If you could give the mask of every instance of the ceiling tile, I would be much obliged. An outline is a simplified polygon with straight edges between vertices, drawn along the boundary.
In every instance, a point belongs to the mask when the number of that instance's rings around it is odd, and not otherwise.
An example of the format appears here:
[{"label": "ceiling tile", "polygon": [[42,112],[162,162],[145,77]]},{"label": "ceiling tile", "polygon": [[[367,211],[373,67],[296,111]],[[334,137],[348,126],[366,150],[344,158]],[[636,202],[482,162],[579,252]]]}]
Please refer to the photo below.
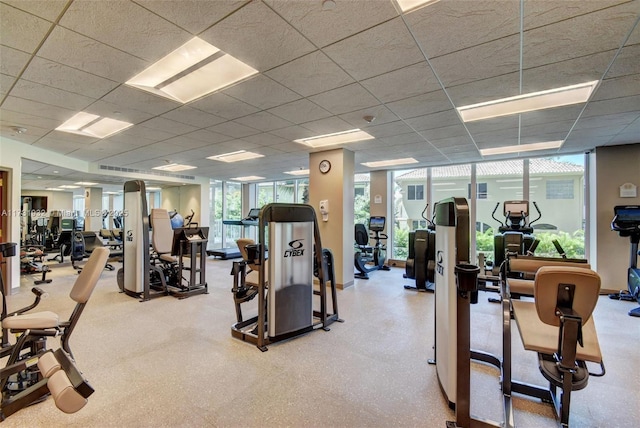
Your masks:
[{"label": "ceiling tile", "polygon": [[431,64],[445,86],[448,87],[518,71],[519,67],[519,36],[515,35],[493,41],[476,47],[472,49],[466,49],[442,56],[431,60]]},{"label": "ceiling tile", "polygon": [[[103,99],[95,102],[86,108],[84,111],[102,116],[125,121],[136,124],[149,119],[154,116],[149,113],[134,109],[122,104],[117,104],[112,102],[108,102]],[[71,117],[70,114],[65,120]]]},{"label": "ceiling tile", "polygon": [[5,126],[11,127],[16,126],[27,128],[27,133],[30,133],[30,129],[33,127],[48,131],[56,127],[60,124],[58,120],[34,116],[29,114],[10,111],[1,108],[0,113],[0,122]]},{"label": "ceiling tile", "polygon": [[590,117],[611,114],[631,112],[635,111],[640,113],[640,95],[634,95],[632,96],[619,98],[615,98],[599,101],[591,101],[585,109],[581,117],[582,120],[586,120]]},{"label": "ceiling tile", "polygon": [[11,92],[12,96],[61,107],[76,110],[82,110],[95,101],[95,99],[72,93],[67,91],[20,79],[16,84]]},{"label": "ceiling tile", "polygon": [[0,58],[2,59],[0,62],[0,73],[12,76],[18,76],[31,57],[29,54],[6,46],[0,45]]},{"label": "ceiling tile", "polygon": [[316,51],[271,70],[265,73],[270,77],[300,94],[304,96],[309,96],[330,90],[354,82],[350,76],[321,51]]},{"label": "ceiling tile", "polygon": [[452,106],[444,91],[440,90],[425,94],[386,104],[390,109],[401,118],[406,119],[438,112],[450,110]]},{"label": "ceiling tile", "polygon": [[3,0],[3,2],[29,13],[53,22],[59,15],[68,1],[66,0]]},{"label": "ceiling tile", "polygon": [[358,83],[349,85],[309,97],[310,100],[326,109],[334,114],[340,114],[378,105],[378,101]]},{"label": "ceiling tile", "polygon": [[390,136],[411,133],[415,133],[407,124],[402,121],[397,121],[378,125],[374,125],[367,128],[367,132],[377,138],[381,138]]},{"label": "ceiling tile", "polygon": [[497,130],[489,132],[479,133],[472,133],[473,138],[479,148],[499,147],[518,144],[518,128]]},{"label": "ceiling tile", "polygon": [[112,1],[75,0],[70,6],[60,21],[60,25],[76,32],[130,54],[148,61],[154,62],[166,55],[191,39],[192,35],[133,2]]},{"label": "ceiling tile", "polygon": [[567,20],[576,16],[583,15],[593,12],[600,9],[605,9],[618,4],[624,3],[628,0],[593,0],[589,1],[579,0],[563,0],[562,7],[558,7],[557,3],[546,0],[527,0],[524,17],[524,26],[525,30]]},{"label": "ceiling tile", "polygon": [[441,1],[408,14],[404,15],[409,27],[429,58],[437,57],[496,40],[501,38],[519,33],[519,2],[448,0]]},{"label": "ceiling tile", "polygon": [[429,92],[440,89],[440,85],[428,64],[425,61],[369,79],[362,81],[361,84],[382,102],[389,102]]},{"label": "ceiling tile", "polygon": [[186,124],[161,117],[156,117],[142,123],[140,127],[148,128],[156,130],[160,130],[164,132],[168,133],[172,135],[179,135],[188,133],[197,130],[197,128]]},{"label": "ceiling tile", "polygon": [[96,99],[100,98],[118,86],[118,83],[98,76],[39,57],[34,58],[22,76],[23,79],[60,89]]},{"label": "ceiling tile", "polygon": [[[543,110],[529,112],[521,114],[521,126],[552,124],[555,122],[575,121],[584,107],[584,104],[576,104],[578,105],[573,105]],[[517,114],[515,117],[517,120]]]},{"label": "ceiling tile", "polygon": [[348,73],[357,80],[361,80],[423,61],[424,57],[400,17],[348,38],[325,48],[324,53],[332,59]]},{"label": "ceiling tile", "polygon": [[376,2],[373,8],[370,0],[359,0],[339,1],[333,10],[323,10],[321,1],[295,2],[284,0],[266,0],[267,4],[301,32],[317,46],[322,47],[367,29],[397,16],[396,12],[391,2]]},{"label": "ceiling tile", "polygon": [[291,123],[263,110],[262,112],[255,113],[235,120],[234,122],[242,124],[265,132],[280,128],[290,127]]},{"label": "ceiling tile", "polygon": [[405,120],[407,124],[417,131],[432,129],[436,129],[442,127],[447,127],[453,125],[460,125],[460,120],[455,110],[452,109],[432,114],[420,116]]},{"label": "ceiling tile", "polygon": [[[389,109],[383,105],[379,105],[343,114],[339,116],[342,119],[351,124],[356,128],[360,128],[365,130],[369,127],[395,121],[399,118]],[[363,118],[366,116],[372,116],[373,120],[369,122]]]},{"label": "ceiling tile", "polygon": [[[120,82],[126,81],[150,65],[141,59],[61,27],[57,25],[38,52],[38,56],[76,68],[112,80]],[[73,45],[73,49],[68,48]]]},{"label": "ceiling tile", "polygon": [[35,52],[36,49],[44,38],[51,27],[52,23],[3,3],[0,3],[0,37],[2,44],[31,54]]},{"label": "ceiling tile", "polygon": [[201,32],[233,12],[247,2],[247,0],[216,0],[214,8],[209,2],[198,0],[180,0],[180,4],[177,8],[174,0],[134,0],[139,4],[145,8],[150,10],[171,22],[195,35]]},{"label": "ceiling tile", "polygon": [[43,137],[37,142],[32,145],[45,149],[50,150],[54,152],[63,154],[67,154],[84,146],[82,145],[84,144],[76,142],[56,139],[53,139],[49,137]]},{"label": "ceiling tile", "polygon": [[[290,141],[297,139],[313,136],[315,133],[309,129],[301,127],[296,125],[271,131],[269,133],[283,138]],[[341,122],[344,123],[344,121]]]},{"label": "ceiling tile", "polygon": [[16,80],[16,78],[12,76],[4,74],[0,74],[0,95],[4,96],[4,95],[8,93],[9,90]]},{"label": "ceiling tile", "polygon": [[263,75],[258,75],[243,82],[237,84],[223,91],[226,94],[261,109],[267,109],[302,98],[299,95],[271,79]]},{"label": "ceiling tile", "polygon": [[226,141],[229,141],[232,137],[215,132],[205,129],[201,129],[185,135],[184,136],[192,139],[202,141],[209,144],[214,144]]},{"label": "ceiling tile", "polygon": [[447,92],[454,103],[456,107],[518,95],[519,93],[519,82],[520,80],[518,72],[503,75],[450,87],[447,87]]},{"label": "ceiling tile", "polygon": [[635,74],[612,79],[609,79],[602,81],[596,92],[592,97],[592,101],[596,101],[609,99],[626,97],[634,95],[640,95],[640,74]]},{"label": "ceiling tile", "polygon": [[260,131],[252,127],[243,125],[237,122],[229,121],[207,128],[211,131],[228,136],[234,138],[241,138],[246,136],[253,135],[260,133]]},{"label": "ceiling tile", "polygon": [[[306,123],[302,126],[312,132],[312,134],[307,136],[323,135],[324,134],[339,132],[348,130],[353,129],[353,125],[338,117],[335,116],[327,118],[321,119],[314,121]],[[275,133],[276,131],[271,132]]]},{"label": "ceiling tile", "polygon": [[614,54],[613,52],[604,52],[546,65],[530,69],[523,70],[522,81],[523,79],[522,92],[525,93],[540,91],[592,81],[601,79]]},{"label": "ceiling tile", "polygon": [[252,2],[201,34],[201,38],[261,72],[277,66],[315,50],[314,46],[285,21],[262,2]]},{"label": "ceiling tile", "polygon": [[270,109],[269,112],[293,123],[302,123],[320,119],[331,116],[333,115],[316,104],[306,99],[302,99]]},{"label": "ceiling tile", "polygon": [[13,124],[7,124],[3,121],[0,121],[0,136],[26,144],[31,144],[37,141],[44,135],[49,131],[41,128],[29,127],[27,132],[23,133],[17,133]]},{"label": "ceiling tile", "polygon": [[421,135],[425,137],[428,141],[435,141],[444,139],[452,137],[468,137],[469,135],[467,128],[460,124],[432,129],[424,130],[419,131]]},{"label": "ceiling tile", "polygon": [[189,106],[220,117],[230,120],[259,111],[257,108],[228,96],[222,93],[218,92],[195,101],[189,104]]},{"label": "ceiling tile", "polygon": [[[591,13],[553,24],[526,31],[524,35],[523,51],[526,67],[531,67],[565,60],[575,57],[589,55],[599,52],[617,49],[630,27],[637,18],[637,4],[629,3]],[[554,40],[553,44],[548,42]]]},{"label": "ceiling tile", "polygon": [[287,142],[287,139],[273,135],[269,133],[261,133],[261,134],[245,137],[243,139],[244,141],[256,144],[260,146],[276,146],[277,144],[281,144]]},{"label": "ceiling tile", "polygon": [[163,114],[162,117],[180,122],[199,128],[205,128],[227,121],[225,119],[188,106],[181,106],[181,107]]},{"label": "ceiling tile", "polygon": [[181,149],[180,151],[184,150],[188,150],[205,147],[209,145],[209,143],[204,142],[199,139],[190,138],[184,135],[180,135],[161,142],[166,145],[171,145]]},{"label": "ceiling tile", "polygon": [[75,111],[60,107],[41,103],[20,98],[9,96],[4,101],[1,108],[11,111],[28,114],[35,116],[57,120],[61,123],[65,121],[75,114]]},{"label": "ceiling tile", "polygon": [[631,74],[640,74],[640,62],[638,59],[640,56],[640,40],[638,45],[625,46],[617,57],[614,63],[607,73],[605,79],[613,78]]},{"label": "ceiling tile", "polygon": [[102,100],[113,104],[125,106],[129,108],[155,115],[160,115],[179,106],[177,102],[136,89],[125,85],[122,85],[103,97]]}]

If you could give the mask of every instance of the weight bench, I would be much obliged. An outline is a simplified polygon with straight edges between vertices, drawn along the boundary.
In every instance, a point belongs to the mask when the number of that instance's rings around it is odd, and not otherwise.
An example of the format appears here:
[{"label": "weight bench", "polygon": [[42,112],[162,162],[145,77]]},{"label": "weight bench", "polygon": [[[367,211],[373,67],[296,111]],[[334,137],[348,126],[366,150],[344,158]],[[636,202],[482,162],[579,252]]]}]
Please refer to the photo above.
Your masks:
[{"label": "weight bench", "polygon": [[566,267],[571,266],[580,267],[590,269],[590,266],[585,259],[565,259],[531,256],[525,256],[513,254],[508,254],[505,266],[507,270],[505,277],[511,296],[534,296],[534,279],[537,271],[544,266],[562,266]]},{"label": "weight bench", "polygon": [[[571,393],[586,387],[590,375],[601,376],[606,374],[592,314],[598,300],[600,288],[600,276],[589,268],[572,266],[538,266],[533,283],[533,301],[510,300],[513,315],[518,327],[524,349],[537,352],[540,372],[549,383],[549,388],[530,386],[526,394],[551,401],[562,426],[568,426],[569,420]],[[600,364],[601,373],[590,373],[587,367],[587,362]],[[507,390],[511,390],[512,385],[508,385]],[[515,387],[515,392],[523,392]],[[510,354],[507,359],[510,365]]]}]

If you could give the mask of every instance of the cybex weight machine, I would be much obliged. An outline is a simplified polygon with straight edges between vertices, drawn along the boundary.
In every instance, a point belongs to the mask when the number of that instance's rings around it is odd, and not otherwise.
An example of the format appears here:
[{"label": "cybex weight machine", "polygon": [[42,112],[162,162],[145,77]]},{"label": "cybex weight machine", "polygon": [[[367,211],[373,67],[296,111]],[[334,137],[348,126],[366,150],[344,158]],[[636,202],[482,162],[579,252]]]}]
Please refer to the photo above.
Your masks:
[{"label": "cybex weight machine", "polygon": [[[323,251],[315,211],[310,205],[271,203],[261,209],[258,222],[259,243],[247,247],[248,256],[253,264],[258,267],[257,295],[258,299],[258,315],[244,321],[240,319],[231,328],[232,336],[255,344],[262,351],[266,351],[268,344],[300,335],[321,328],[327,331],[334,321],[342,321],[338,316],[335,279],[329,274],[325,260],[328,251]],[[327,307],[327,283],[329,279],[333,312],[329,313]],[[319,282],[319,289],[314,291],[314,272]],[[314,308],[313,295],[319,296],[319,301]]]}]

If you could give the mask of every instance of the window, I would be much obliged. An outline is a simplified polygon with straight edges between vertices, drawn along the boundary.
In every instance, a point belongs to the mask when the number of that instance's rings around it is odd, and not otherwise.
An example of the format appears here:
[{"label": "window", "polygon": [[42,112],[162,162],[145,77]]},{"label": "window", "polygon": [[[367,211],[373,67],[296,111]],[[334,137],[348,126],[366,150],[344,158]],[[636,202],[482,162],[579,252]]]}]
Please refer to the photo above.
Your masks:
[{"label": "window", "polygon": [[424,198],[424,185],[408,185],[408,200],[423,200]]},{"label": "window", "polygon": [[[484,183],[477,183],[477,187],[476,198],[479,199],[487,199],[487,184],[486,182]],[[470,189],[471,184],[469,183],[468,183],[468,194],[467,199],[471,200],[471,187]]]},{"label": "window", "polygon": [[569,179],[560,179],[558,180],[547,180],[546,185],[546,199],[574,199],[574,185],[573,180]]},{"label": "window", "polygon": [[419,220],[421,221],[415,220],[413,220],[412,223],[412,230],[422,229],[426,229],[427,227],[427,222],[424,220]]},{"label": "window", "polygon": [[355,190],[355,196],[364,196],[365,194],[365,189],[362,187],[357,187],[353,190]]}]

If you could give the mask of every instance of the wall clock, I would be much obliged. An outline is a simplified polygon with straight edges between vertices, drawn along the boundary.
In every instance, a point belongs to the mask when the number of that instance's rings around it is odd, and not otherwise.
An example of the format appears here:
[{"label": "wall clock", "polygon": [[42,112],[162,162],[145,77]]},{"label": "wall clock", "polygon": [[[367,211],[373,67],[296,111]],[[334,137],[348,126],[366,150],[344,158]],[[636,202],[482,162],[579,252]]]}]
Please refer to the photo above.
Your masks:
[{"label": "wall clock", "polygon": [[319,164],[319,169],[321,173],[325,174],[329,172],[331,168],[331,164],[330,161],[326,160],[322,160]]}]

